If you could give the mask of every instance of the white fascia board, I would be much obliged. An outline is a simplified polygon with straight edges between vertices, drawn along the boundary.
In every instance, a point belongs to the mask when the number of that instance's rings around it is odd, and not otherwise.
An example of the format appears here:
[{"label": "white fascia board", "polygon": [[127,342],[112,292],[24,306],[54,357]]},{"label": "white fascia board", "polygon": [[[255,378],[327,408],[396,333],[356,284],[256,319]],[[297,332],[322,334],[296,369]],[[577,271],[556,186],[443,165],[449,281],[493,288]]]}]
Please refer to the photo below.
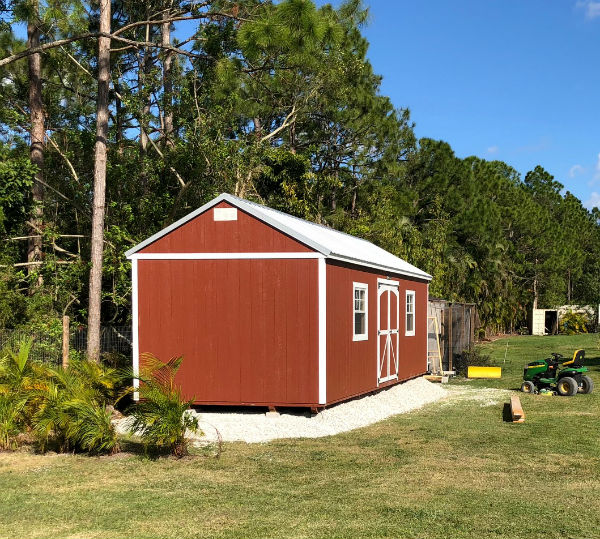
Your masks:
[{"label": "white fascia board", "polygon": [[245,259],[321,259],[326,257],[323,254],[314,252],[254,252],[232,253],[225,253],[221,252],[219,253],[142,253],[129,255],[131,260],[222,260]]},{"label": "white fascia board", "polygon": [[302,243],[325,255],[329,254],[330,250],[291,229],[261,212],[241,199],[226,193],[222,194],[189,214],[156,233],[126,252],[125,255],[129,259],[134,254],[145,247],[164,236],[223,201],[227,202],[241,210],[249,214]]},{"label": "white fascia board", "polygon": [[335,254],[331,254],[326,258],[340,261],[384,271],[428,281],[432,280],[432,276],[424,272],[418,273],[382,265],[363,261],[362,260]]}]

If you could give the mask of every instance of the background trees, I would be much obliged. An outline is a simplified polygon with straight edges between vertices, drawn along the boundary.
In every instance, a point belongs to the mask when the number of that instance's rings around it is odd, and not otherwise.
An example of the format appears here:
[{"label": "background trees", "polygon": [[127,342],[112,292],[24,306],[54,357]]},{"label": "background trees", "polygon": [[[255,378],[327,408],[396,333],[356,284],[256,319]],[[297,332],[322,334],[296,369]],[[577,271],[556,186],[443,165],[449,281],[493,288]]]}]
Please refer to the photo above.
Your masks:
[{"label": "background trees", "polygon": [[[598,302],[600,291],[600,232],[598,209],[591,212],[540,166],[522,177],[506,163],[457,157],[447,142],[415,138],[408,109],[397,109],[379,91],[380,80],[366,59],[367,43],[360,30],[368,15],[358,0],[350,0],[336,9],[303,0],[286,0],[275,4],[261,0],[132,2],[120,0],[102,4],[63,0],[2,2],[0,33],[0,266],[0,324],[6,328],[25,325],[49,328],[63,312],[83,323],[127,323],[130,315],[128,265],[122,254],[135,243],[225,190],[367,238],[432,273],[431,295],[477,303],[484,323],[508,329],[523,325],[528,308],[567,302]],[[105,205],[92,200],[101,188],[105,180]],[[105,139],[105,167],[102,171],[102,147]],[[29,54],[38,41],[42,50]]]}]

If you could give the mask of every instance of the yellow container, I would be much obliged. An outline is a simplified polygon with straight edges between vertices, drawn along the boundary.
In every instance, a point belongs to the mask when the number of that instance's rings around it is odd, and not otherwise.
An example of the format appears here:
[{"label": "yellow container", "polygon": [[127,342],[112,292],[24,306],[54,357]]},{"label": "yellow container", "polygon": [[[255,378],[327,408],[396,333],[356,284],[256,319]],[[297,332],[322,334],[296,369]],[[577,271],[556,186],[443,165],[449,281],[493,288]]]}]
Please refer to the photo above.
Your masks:
[{"label": "yellow container", "polygon": [[501,378],[501,367],[489,367],[473,366],[469,366],[467,376],[469,378]]}]

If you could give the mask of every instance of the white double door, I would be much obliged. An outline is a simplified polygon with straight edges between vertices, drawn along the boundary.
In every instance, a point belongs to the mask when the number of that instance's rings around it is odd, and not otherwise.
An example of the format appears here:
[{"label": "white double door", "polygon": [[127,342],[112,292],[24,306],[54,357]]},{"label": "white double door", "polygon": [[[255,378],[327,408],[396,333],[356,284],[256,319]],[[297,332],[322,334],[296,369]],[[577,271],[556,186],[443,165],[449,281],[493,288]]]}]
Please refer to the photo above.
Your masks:
[{"label": "white double door", "polygon": [[378,283],[377,318],[377,336],[378,340],[377,345],[378,364],[377,375],[377,380],[378,384],[394,379],[398,379],[399,325],[399,282],[379,278]]}]

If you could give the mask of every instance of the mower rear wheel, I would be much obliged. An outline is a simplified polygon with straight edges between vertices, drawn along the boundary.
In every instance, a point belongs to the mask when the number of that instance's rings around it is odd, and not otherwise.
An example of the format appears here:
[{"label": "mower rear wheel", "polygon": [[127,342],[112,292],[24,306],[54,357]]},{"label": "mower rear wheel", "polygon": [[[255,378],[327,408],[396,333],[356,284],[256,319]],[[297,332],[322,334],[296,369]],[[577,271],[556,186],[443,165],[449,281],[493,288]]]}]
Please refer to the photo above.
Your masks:
[{"label": "mower rear wheel", "polygon": [[577,394],[578,390],[578,385],[575,379],[571,377],[567,376],[560,378],[557,384],[557,390],[559,395],[566,396],[573,396]]},{"label": "mower rear wheel", "polygon": [[592,379],[589,376],[585,375],[583,377],[582,375],[581,393],[586,394],[592,393],[594,388],[594,384]]},{"label": "mower rear wheel", "polygon": [[535,391],[535,386],[533,382],[531,381],[524,381],[521,386],[521,391],[524,393],[534,393]]}]

